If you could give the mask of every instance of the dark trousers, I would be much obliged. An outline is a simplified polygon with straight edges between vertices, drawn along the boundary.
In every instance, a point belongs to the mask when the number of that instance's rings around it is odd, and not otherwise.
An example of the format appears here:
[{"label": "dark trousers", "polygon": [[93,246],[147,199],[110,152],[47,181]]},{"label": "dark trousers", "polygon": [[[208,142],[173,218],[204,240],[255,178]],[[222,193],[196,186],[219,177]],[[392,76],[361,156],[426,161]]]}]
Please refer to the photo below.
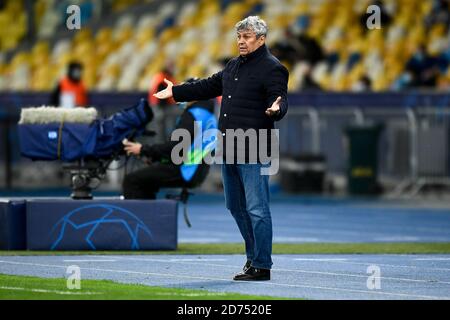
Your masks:
[{"label": "dark trousers", "polygon": [[126,199],[156,199],[156,194],[160,188],[171,188],[182,187],[185,183],[180,173],[180,168],[172,164],[153,163],[147,167],[133,172],[127,175],[126,176],[123,183],[123,194]]}]

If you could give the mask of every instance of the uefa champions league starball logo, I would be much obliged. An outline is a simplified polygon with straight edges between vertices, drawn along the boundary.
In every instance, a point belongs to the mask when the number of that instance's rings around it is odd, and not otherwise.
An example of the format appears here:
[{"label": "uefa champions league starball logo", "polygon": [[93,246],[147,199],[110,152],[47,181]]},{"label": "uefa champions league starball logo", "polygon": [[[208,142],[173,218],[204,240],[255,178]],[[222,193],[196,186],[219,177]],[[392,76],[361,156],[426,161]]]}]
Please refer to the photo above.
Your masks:
[{"label": "uefa champions league starball logo", "polygon": [[51,250],[57,250],[60,245],[64,244],[65,248],[70,242],[70,238],[76,237],[85,239],[86,249],[95,250],[100,247],[113,247],[120,244],[113,242],[116,240],[122,242],[119,246],[123,247],[123,240],[126,242],[125,246],[129,246],[130,250],[140,250],[140,241],[145,237],[152,239],[152,234],[148,227],[135,215],[130,211],[117,206],[104,204],[95,204],[80,207],[71,211],[58,221],[52,229],[50,236],[52,240]]}]

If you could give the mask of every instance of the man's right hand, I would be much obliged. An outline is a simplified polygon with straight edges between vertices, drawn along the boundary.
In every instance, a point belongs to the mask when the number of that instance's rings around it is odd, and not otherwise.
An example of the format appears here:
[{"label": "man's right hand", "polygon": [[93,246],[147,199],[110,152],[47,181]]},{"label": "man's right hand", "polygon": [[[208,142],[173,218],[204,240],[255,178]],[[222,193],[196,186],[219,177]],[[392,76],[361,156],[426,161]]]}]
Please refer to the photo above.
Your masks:
[{"label": "man's right hand", "polygon": [[167,88],[158,92],[152,95],[155,97],[159,99],[165,99],[170,98],[173,96],[172,91],[173,83],[170,81],[166,79],[164,79],[164,82],[167,84]]}]

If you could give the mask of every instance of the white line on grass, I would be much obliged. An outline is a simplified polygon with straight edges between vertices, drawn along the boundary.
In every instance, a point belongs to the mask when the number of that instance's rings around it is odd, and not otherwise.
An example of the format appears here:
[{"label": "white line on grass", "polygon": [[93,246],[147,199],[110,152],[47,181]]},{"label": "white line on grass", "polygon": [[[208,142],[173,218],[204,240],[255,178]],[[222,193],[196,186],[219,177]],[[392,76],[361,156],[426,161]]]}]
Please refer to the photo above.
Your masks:
[{"label": "white line on grass", "polygon": [[62,261],[65,262],[115,262],[118,260],[105,260],[107,259],[101,260],[97,260],[93,259],[89,260],[77,259],[66,259]]},{"label": "white line on grass", "polygon": [[450,258],[418,258],[416,259],[413,260],[420,261],[450,261]]},{"label": "white line on grass", "polygon": [[204,238],[186,237],[180,237],[178,240],[179,243],[218,243],[222,243],[223,241],[223,239],[219,238]]},{"label": "white line on grass", "polygon": [[[314,271],[298,269],[273,268],[272,271],[276,271],[312,274],[317,274],[335,276],[341,276],[363,278],[367,279],[367,274],[356,274],[342,273],[319,271]],[[387,277],[380,277],[380,279],[397,281],[410,282],[432,283],[435,284],[450,284],[450,282],[442,281],[438,280],[416,279],[407,278]],[[128,261],[137,261],[160,262],[173,262],[175,261],[162,259],[144,258],[135,258],[121,257],[117,257],[120,261],[120,259]],[[207,263],[194,263],[179,261],[179,263],[185,264],[206,266],[231,268],[236,269],[242,266],[230,265],[215,264]],[[329,259],[325,261],[330,261]]]},{"label": "white line on grass", "polygon": [[312,258],[296,258],[292,260],[299,261],[346,261],[349,259],[341,258],[330,258],[329,259],[323,258],[325,259],[317,258],[318,259]]},{"label": "white line on grass", "polygon": [[209,261],[213,262],[216,261],[227,261],[227,259],[202,259],[196,258],[198,259],[192,259],[181,258],[177,259],[170,259],[167,261],[174,262],[205,262]]},{"label": "white line on grass", "polygon": [[68,291],[50,290],[31,288],[11,287],[4,286],[0,286],[0,290],[6,290],[21,291],[25,291],[41,293],[51,293],[61,295],[97,295],[102,293],[94,292],[86,292]]},{"label": "white line on grass", "polygon": [[167,296],[175,296],[179,297],[184,296],[190,297],[209,296],[225,296],[229,293],[219,292],[214,292],[194,293],[180,293],[174,292],[176,293],[170,292],[165,293],[161,292],[155,292],[157,293],[152,293],[152,295]]},{"label": "white line on grass", "polygon": [[430,267],[412,266],[400,265],[384,264],[376,262],[360,262],[340,261],[329,261],[331,262],[345,264],[364,265],[371,265],[376,264],[377,266],[384,267],[402,268],[406,268],[419,269],[426,270],[445,271],[450,271],[450,268],[442,268]]},{"label": "white line on grass", "polygon": [[[257,285],[272,286],[285,287],[300,288],[315,289],[332,291],[371,294],[382,296],[393,296],[406,298],[429,299],[437,300],[438,299],[450,300],[450,297],[442,296],[436,296],[420,295],[388,292],[374,291],[351,289],[336,288],[332,287],[314,286],[290,284],[286,284],[271,282],[249,282],[243,281],[237,282],[229,279],[205,277],[184,275],[163,273],[155,273],[113,269],[106,269],[86,267],[82,270],[107,272],[127,274],[134,274],[159,277],[160,276],[187,279],[206,280],[215,281],[219,281],[251,285]],[[54,265],[18,262],[0,260],[0,263],[34,266],[37,267],[66,268],[66,266],[60,265]]]},{"label": "white line on grass", "polygon": [[[450,271],[450,268],[425,267],[421,266],[403,265],[399,265],[387,264],[379,263],[375,261],[369,262],[364,262],[346,261],[330,260],[329,262],[339,263],[343,264],[364,265],[371,265],[376,264],[377,266],[381,266],[397,268],[409,268],[426,270],[441,271]],[[286,257],[276,257],[279,259],[285,259],[292,260],[292,258]],[[407,255],[396,255],[399,256],[409,256]],[[393,254],[392,254],[388,254],[386,255],[393,256]],[[382,256],[384,255],[379,255]]]}]

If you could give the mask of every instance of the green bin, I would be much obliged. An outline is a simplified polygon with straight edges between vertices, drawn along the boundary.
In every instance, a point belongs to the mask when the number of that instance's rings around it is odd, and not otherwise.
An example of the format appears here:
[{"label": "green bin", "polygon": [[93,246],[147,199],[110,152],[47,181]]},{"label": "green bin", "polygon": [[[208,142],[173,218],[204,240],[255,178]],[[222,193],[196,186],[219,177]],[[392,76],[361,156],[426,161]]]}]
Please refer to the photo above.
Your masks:
[{"label": "green bin", "polygon": [[349,194],[379,194],[381,189],[377,179],[378,177],[378,146],[379,138],[383,127],[380,123],[375,125],[366,125],[350,126],[346,128],[345,132],[348,140],[349,152],[349,160],[347,172],[348,190]]}]

